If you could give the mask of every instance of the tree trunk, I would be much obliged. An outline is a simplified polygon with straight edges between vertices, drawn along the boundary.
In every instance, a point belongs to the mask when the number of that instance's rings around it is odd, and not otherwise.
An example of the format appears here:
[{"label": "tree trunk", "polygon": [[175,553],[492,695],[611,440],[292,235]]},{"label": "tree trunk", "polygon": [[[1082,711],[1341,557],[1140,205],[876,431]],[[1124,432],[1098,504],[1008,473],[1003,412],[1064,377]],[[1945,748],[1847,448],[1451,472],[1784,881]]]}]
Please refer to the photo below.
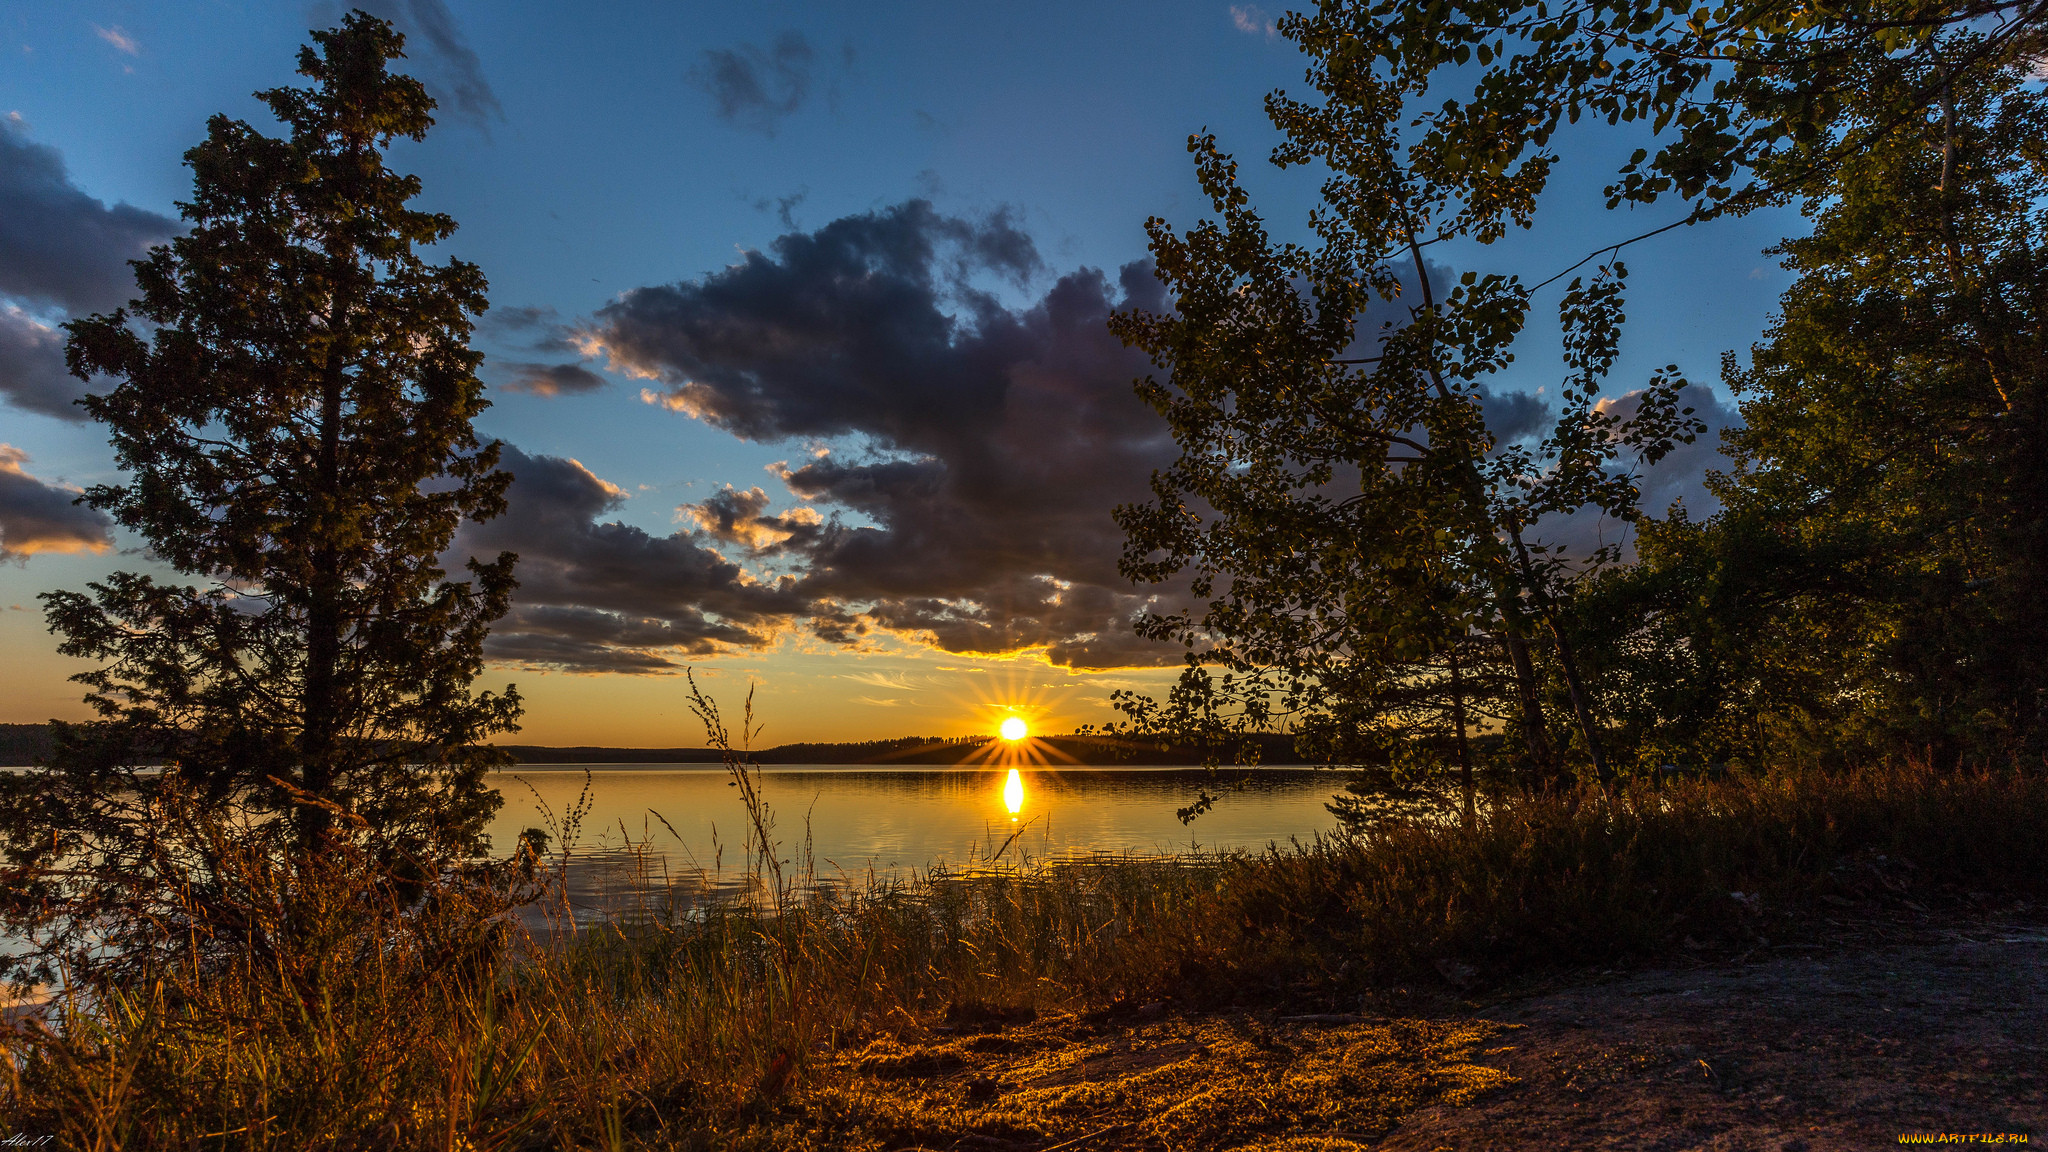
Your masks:
[{"label": "tree trunk", "polygon": [[[340,327],[346,323],[346,308],[338,294],[329,311],[326,361],[322,368],[318,456],[311,556],[313,567],[307,617],[307,661],[302,720],[302,787],[317,798],[331,801],[336,783],[340,709],[338,677],[343,627],[345,585],[336,541],[342,504],[340,445],[347,345]],[[297,823],[303,848],[316,850],[331,828],[332,814],[324,808],[300,804]]]},{"label": "tree trunk", "polygon": [[[1548,767],[1560,783],[1568,786],[1571,778],[1560,756],[1555,756],[1546,731],[1533,672],[1522,633],[1516,581],[1497,572],[1496,585],[1521,699],[1525,728],[1534,757],[1552,760]],[[1461,461],[1466,498],[1474,521],[1486,538],[1497,540],[1498,526],[1490,510],[1477,460],[1468,457]],[[1405,234],[1424,304],[1426,322],[1434,325],[1435,301],[1427,267],[1411,224]],[[1435,391],[1442,400],[1453,398],[1432,356],[1427,365]],[[1605,782],[1607,775],[1604,758],[1588,727],[1586,733],[1597,771]],[[1579,712],[1582,727],[1586,727],[1584,710],[1578,707],[1578,689],[1568,661],[1568,682],[1573,683],[1575,709]],[[1514,538],[1518,550],[1521,542],[1517,531]],[[1561,654],[1565,645],[1560,635]],[[1552,632],[1558,634],[1553,620]],[[1504,558],[1500,567],[1508,567]]]},{"label": "tree trunk", "polygon": [[1448,661],[1451,678],[1452,706],[1456,746],[1459,761],[1463,824],[1468,831],[1476,828],[1475,777],[1468,737],[1465,709],[1465,692],[1457,646],[1458,638],[1454,638],[1448,650]]},{"label": "tree trunk", "polygon": [[1509,657],[1515,679],[1525,745],[1534,767],[1532,787],[1554,786],[1569,787],[1573,779],[1557,756],[1549,737],[1532,659],[1529,654],[1527,641],[1521,633],[1522,620],[1519,612],[1504,613],[1504,626],[1500,639]]},{"label": "tree trunk", "polygon": [[1561,668],[1564,673],[1575,719],[1602,787],[1612,785],[1613,777],[1596,730],[1588,693],[1580,676],[1573,648],[1558,620],[1551,600],[1536,574],[1517,526],[1511,524],[1509,531],[1523,577],[1556,644]]}]

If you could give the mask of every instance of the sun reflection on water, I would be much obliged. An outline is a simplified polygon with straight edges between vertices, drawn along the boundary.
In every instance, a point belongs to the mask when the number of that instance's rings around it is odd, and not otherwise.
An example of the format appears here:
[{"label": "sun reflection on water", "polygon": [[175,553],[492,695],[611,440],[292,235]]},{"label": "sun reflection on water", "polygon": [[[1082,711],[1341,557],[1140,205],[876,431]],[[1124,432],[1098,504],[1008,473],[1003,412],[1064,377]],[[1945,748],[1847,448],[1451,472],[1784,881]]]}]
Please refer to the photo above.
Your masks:
[{"label": "sun reflection on water", "polygon": [[1014,821],[1021,810],[1023,798],[1023,783],[1019,770],[1015,768],[1010,768],[1003,790],[1004,802]]}]

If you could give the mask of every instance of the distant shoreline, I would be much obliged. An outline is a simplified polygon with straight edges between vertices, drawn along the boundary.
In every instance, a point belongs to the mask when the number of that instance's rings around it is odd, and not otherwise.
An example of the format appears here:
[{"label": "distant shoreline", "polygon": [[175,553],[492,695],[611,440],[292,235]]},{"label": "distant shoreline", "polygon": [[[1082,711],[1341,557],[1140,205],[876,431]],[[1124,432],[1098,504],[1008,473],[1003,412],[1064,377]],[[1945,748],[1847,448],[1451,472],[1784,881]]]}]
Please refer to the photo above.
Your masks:
[{"label": "distant shoreline", "polygon": [[[991,761],[955,764],[849,762],[845,763],[815,762],[760,764],[764,775],[836,774],[849,775],[896,773],[916,774],[997,772],[1016,767],[1031,773],[1078,771],[1101,773],[1202,774],[1210,770],[1195,763],[1145,764],[1098,764],[1051,761]],[[725,771],[720,764],[701,762],[584,762],[522,761],[500,770],[507,773],[551,774],[558,773],[648,773],[679,772],[717,774]],[[1308,774],[1338,771],[1330,767],[1308,764],[1262,764],[1254,767],[1220,766],[1217,772],[1279,771]]]},{"label": "distant shoreline", "polygon": [[[836,743],[794,743],[761,750],[752,756],[760,765],[972,766],[985,760],[994,737],[908,739]],[[1029,743],[1052,768],[1067,764],[1092,767],[1199,767],[1204,758],[1198,749],[1155,742],[1099,737],[1056,736],[1030,739]],[[697,764],[715,765],[721,762],[718,751],[710,748],[671,748],[643,749],[590,746],[560,747],[500,744],[521,763],[576,765]],[[1296,754],[1291,736],[1277,735],[1259,738],[1262,765],[1307,767],[1311,764]]]},{"label": "distant shoreline", "polygon": [[[996,737],[915,737],[859,742],[785,744],[756,752],[752,758],[761,765],[971,766]],[[1055,736],[1031,739],[1029,743],[1050,766],[1069,765],[1106,768],[1175,767],[1199,766],[1205,757],[1197,747],[1109,737]],[[607,766],[718,765],[721,754],[710,748],[643,748],[498,744],[520,764]],[[54,750],[53,732],[49,724],[0,724],[0,767],[27,767],[46,760]],[[1313,766],[1296,753],[1291,735],[1276,734],[1257,737],[1262,765],[1306,767]]]}]

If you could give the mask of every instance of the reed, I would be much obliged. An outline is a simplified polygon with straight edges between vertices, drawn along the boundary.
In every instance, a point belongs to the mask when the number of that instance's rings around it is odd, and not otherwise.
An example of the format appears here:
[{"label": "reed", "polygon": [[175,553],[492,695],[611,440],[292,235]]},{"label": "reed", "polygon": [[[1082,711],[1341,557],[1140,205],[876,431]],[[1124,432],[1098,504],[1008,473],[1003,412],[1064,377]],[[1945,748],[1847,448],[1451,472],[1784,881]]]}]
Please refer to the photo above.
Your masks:
[{"label": "reed", "polygon": [[1116,1013],[1159,1001],[1189,1008],[1236,1003],[1345,1004],[1392,982],[1445,978],[1462,987],[1535,971],[1653,956],[1672,947],[1749,948],[1801,910],[2030,894],[2048,868],[2048,776],[2019,770],[1949,773],[1898,764],[1849,772],[1687,782],[1570,797],[1500,798],[1468,829],[1455,820],[1420,821],[1248,855],[1027,865],[960,875],[942,871],[788,898],[687,907],[653,898],[637,915],[529,932],[518,913],[521,879],[508,869],[451,879],[421,896],[385,885],[365,858],[336,853],[314,861],[230,854],[241,945],[195,950],[153,972],[74,982],[46,1025],[30,1020],[7,1035],[0,1106],[18,1131],[51,1133],[70,1148],[370,1149],[858,1147],[882,1136],[820,1135],[804,1099],[863,1099],[880,1116],[891,1093],[913,1091],[887,1072],[925,1059],[945,1026],[1063,1012]]}]

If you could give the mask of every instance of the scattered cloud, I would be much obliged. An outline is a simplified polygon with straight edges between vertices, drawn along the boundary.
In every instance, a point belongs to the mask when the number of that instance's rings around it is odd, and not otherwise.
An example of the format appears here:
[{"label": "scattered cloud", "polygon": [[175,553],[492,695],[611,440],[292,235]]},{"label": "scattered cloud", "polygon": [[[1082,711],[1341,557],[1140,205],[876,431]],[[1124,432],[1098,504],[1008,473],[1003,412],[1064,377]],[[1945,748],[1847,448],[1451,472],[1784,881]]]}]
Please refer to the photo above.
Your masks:
[{"label": "scattered cloud", "polygon": [[856,682],[879,688],[900,691],[919,691],[923,686],[906,673],[859,672],[861,673],[841,674],[838,678]]},{"label": "scattered cloud", "polygon": [[92,26],[97,36],[116,50],[126,55],[137,56],[140,52],[140,44],[118,25],[103,27],[96,24]]},{"label": "scattered cloud", "polygon": [[[478,335],[495,346],[521,349],[525,353],[548,355],[580,355],[572,329],[563,323],[554,308],[545,306],[511,306],[492,309],[478,325]],[[605,377],[579,363],[544,362],[517,358],[488,360],[492,378],[508,391],[547,397],[594,392],[609,385]]]},{"label": "scattered cloud", "polygon": [[559,317],[554,307],[542,305],[526,305],[522,306],[493,306],[479,323],[479,327],[487,331],[520,334],[539,329],[549,328],[557,324]]},{"label": "scattered cloud", "polygon": [[548,355],[579,353],[572,327],[564,323],[554,308],[547,306],[495,306],[478,324],[479,333],[496,343],[524,348],[530,352]]},{"label": "scattered cloud", "polygon": [[450,111],[475,128],[486,129],[490,121],[504,119],[502,108],[484,74],[480,58],[468,44],[444,0],[351,0],[345,5],[328,0],[321,0],[308,8],[309,19],[317,26],[336,26],[347,9],[358,8],[386,20],[407,37],[406,51],[413,71],[444,111]]},{"label": "scattered cloud", "polygon": [[766,212],[773,208],[777,218],[785,228],[795,230],[801,227],[794,217],[795,210],[808,198],[808,188],[802,188],[788,195],[779,197],[757,197],[752,202],[752,207],[757,211]]},{"label": "scattered cloud", "polygon": [[595,391],[606,386],[607,382],[603,376],[577,364],[552,364],[512,361],[499,365],[509,376],[503,385],[507,390],[547,397]]},{"label": "scattered cloud", "polygon": [[24,467],[29,458],[25,451],[0,442],[0,559],[24,562],[28,556],[41,553],[103,552],[109,548],[110,520],[100,511],[75,503],[78,490],[45,482],[29,474]]},{"label": "scattered cloud", "polygon": [[780,120],[798,111],[811,97],[817,55],[803,34],[785,30],[766,51],[746,42],[730,49],[705,49],[690,73],[690,81],[713,98],[717,116],[737,125],[772,137]]},{"label": "scattered cloud", "polygon": [[678,507],[679,516],[693,523],[714,541],[742,546],[755,553],[770,551],[801,532],[817,528],[824,520],[815,509],[800,507],[777,516],[763,515],[771,499],[759,485],[742,492],[728,485],[704,501]]},{"label": "scattered cloud", "polygon": [[1265,11],[1255,5],[1230,5],[1229,12],[1233,25],[1240,32],[1257,35],[1263,35],[1269,38],[1277,36],[1277,27]]}]

